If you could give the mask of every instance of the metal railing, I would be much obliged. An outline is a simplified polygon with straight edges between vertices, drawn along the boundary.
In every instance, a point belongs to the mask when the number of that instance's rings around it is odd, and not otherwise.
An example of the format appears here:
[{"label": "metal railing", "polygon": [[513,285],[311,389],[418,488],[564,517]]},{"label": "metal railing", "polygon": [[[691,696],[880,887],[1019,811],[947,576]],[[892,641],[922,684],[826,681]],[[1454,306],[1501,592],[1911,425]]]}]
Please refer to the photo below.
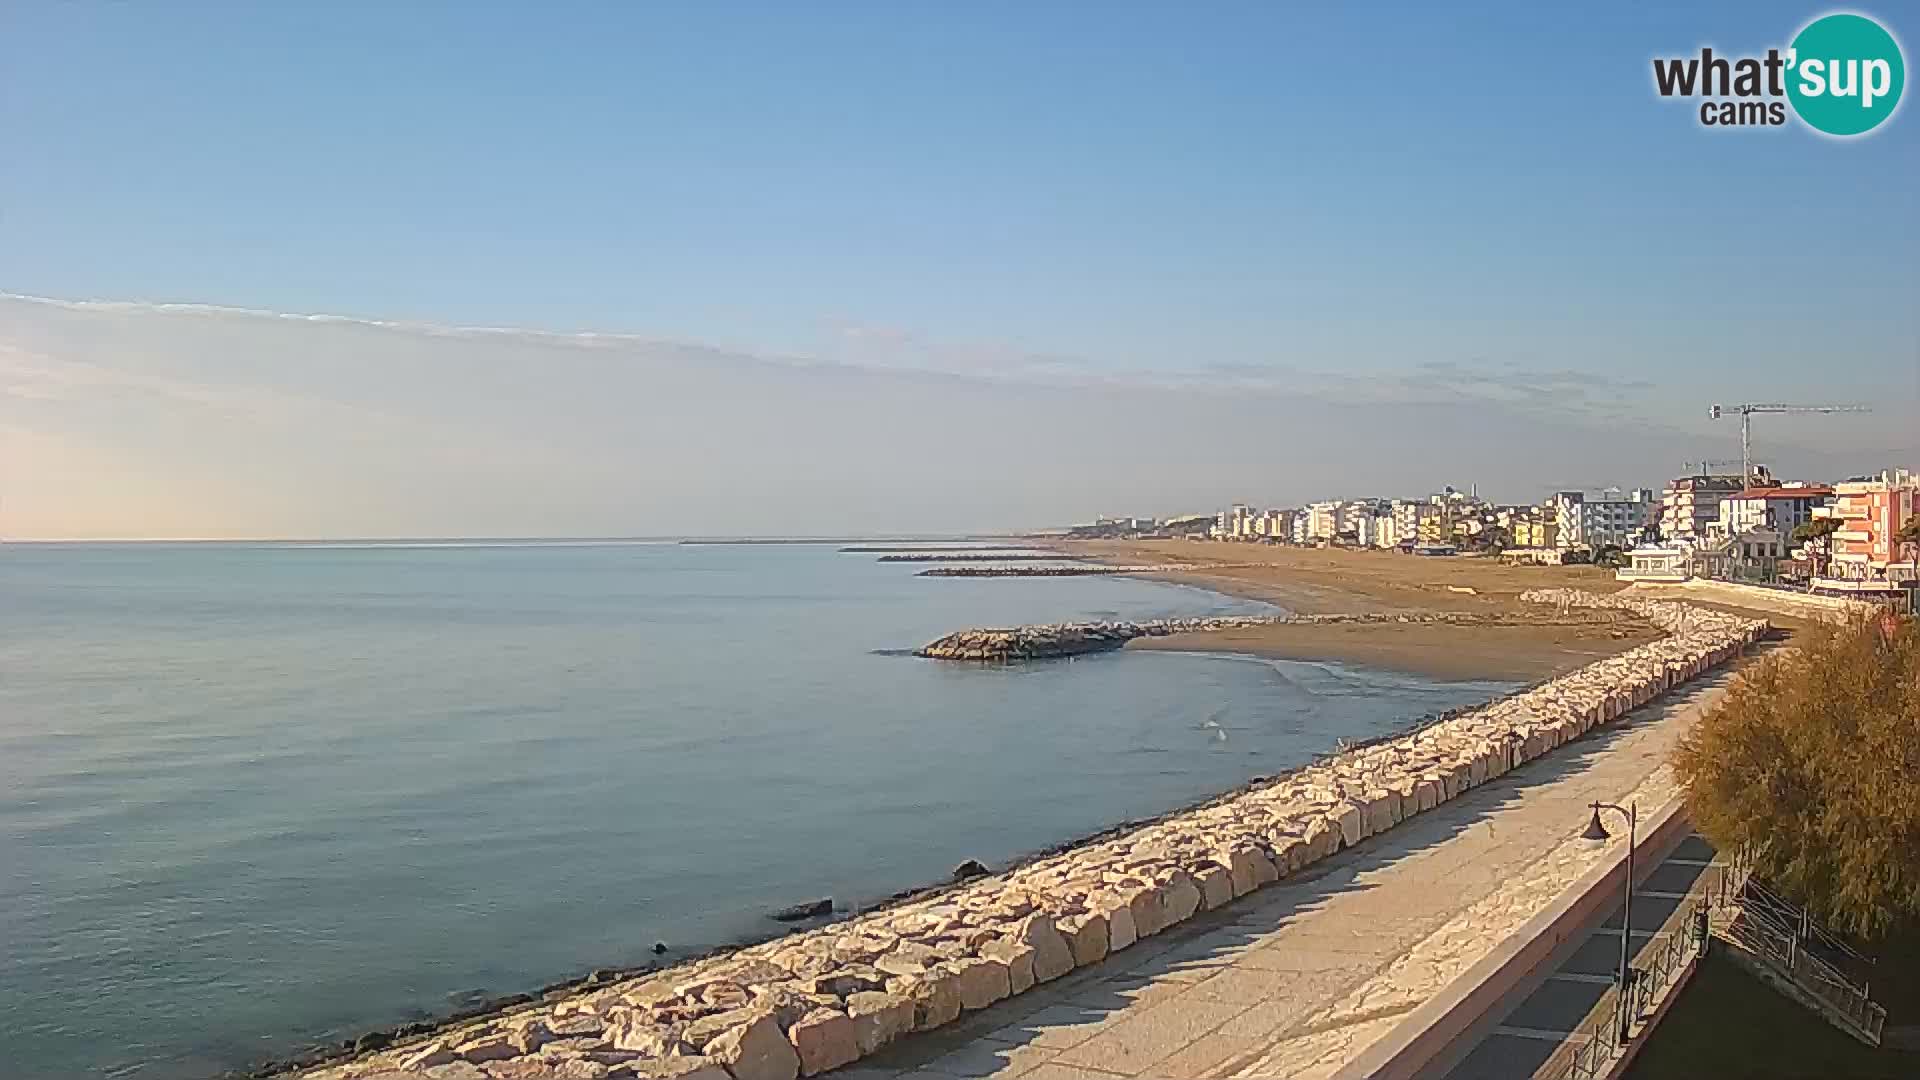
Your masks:
[{"label": "metal railing", "polygon": [[1749,880],[1737,899],[1738,907],[1721,927],[1723,935],[1850,1023],[1871,1043],[1878,1046],[1885,1025],[1885,1008],[1870,999],[1868,981],[1849,975],[1842,965],[1863,969],[1872,962],[1810,918],[1806,911],[1755,881]]},{"label": "metal railing", "polygon": [[1563,1044],[1533,1075],[1534,1080],[1588,1080],[1605,1075],[1624,1048],[1643,1031],[1644,1015],[1666,989],[1694,964],[1704,948],[1712,911],[1726,906],[1748,881],[1751,865],[1742,859],[1716,860],[1696,881],[1672,915],[1656,931],[1628,968],[1629,982],[1624,996],[1618,984],[1610,987]]},{"label": "metal railing", "polygon": [[1707,934],[1717,933],[1747,951],[1852,1024],[1877,1046],[1885,1023],[1885,1008],[1870,999],[1867,981],[1849,976],[1841,965],[1864,967],[1873,962],[1811,919],[1805,911],[1754,880],[1751,853],[1739,852],[1718,857],[1688,891],[1684,900],[1635,957],[1626,994],[1613,985],[1557,1051],[1534,1074],[1534,1080],[1590,1080],[1605,1075],[1630,1042],[1644,1033],[1644,1013],[1705,951]]}]

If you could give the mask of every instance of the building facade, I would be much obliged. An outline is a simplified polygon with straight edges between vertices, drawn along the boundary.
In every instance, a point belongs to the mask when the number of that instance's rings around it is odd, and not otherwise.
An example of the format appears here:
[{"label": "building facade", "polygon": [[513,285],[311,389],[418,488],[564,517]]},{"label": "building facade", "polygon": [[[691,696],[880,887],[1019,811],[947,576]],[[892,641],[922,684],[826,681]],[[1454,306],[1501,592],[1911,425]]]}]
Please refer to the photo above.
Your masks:
[{"label": "building facade", "polygon": [[1718,520],[1720,504],[1728,497],[1745,490],[1748,486],[1740,476],[1698,474],[1673,480],[1662,494],[1658,521],[1662,539],[1667,543],[1697,544],[1708,539],[1711,524]]},{"label": "building facade", "polygon": [[1338,503],[1330,501],[1310,503],[1304,512],[1308,522],[1306,535],[1307,541],[1332,540],[1339,532]]},{"label": "building facade", "polygon": [[1661,504],[1651,489],[1634,489],[1630,491],[1609,488],[1599,492],[1562,491],[1555,494],[1542,509],[1550,512],[1554,527],[1554,545],[1564,549],[1586,548],[1595,550],[1610,545],[1625,549],[1635,546],[1646,527],[1660,518]]},{"label": "building facade", "polygon": [[1373,520],[1373,546],[1380,548],[1391,548],[1400,544],[1400,534],[1398,530],[1398,518],[1394,512],[1377,513]]},{"label": "building facade", "polygon": [[1893,536],[1907,520],[1920,513],[1920,474],[1903,469],[1886,471],[1876,478],[1834,484],[1833,504],[1813,509],[1813,516],[1835,518],[1840,525],[1834,536],[1829,576],[1850,581],[1903,583],[1920,580],[1914,548],[1894,541]]},{"label": "building facade", "polygon": [[1756,529],[1775,529],[1790,535],[1795,528],[1812,519],[1814,510],[1830,502],[1834,494],[1831,488],[1813,485],[1751,486],[1721,500],[1716,521],[1710,527],[1710,532],[1717,537],[1732,537]]}]

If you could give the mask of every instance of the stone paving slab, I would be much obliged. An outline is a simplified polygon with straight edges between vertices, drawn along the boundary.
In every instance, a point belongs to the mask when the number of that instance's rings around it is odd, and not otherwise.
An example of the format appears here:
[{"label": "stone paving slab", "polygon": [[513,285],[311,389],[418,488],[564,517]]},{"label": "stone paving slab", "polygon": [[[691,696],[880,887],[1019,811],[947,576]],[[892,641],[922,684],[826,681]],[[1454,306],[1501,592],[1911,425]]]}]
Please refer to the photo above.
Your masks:
[{"label": "stone paving slab", "polygon": [[[1617,902],[1587,929],[1585,938],[1559,965],[1504,1014],[1485,1017],[1490,1026],[1447,1075],[1447,1080],[1490,1080],[1530,1076],[1568,1043],[1581,1044],[1590,1036],[1582,1030],[1616,983],[1623,907]],[[1633,914],[1635,927],[1662,927],[1679,908],[1681,901],[1645,896],[1657,879],[1662,886],[1682,893],[1694,886],[1707,869],[1699,863],[1713,859],[1713,849],[1695,833],[1686,837],[1634,891]],[[1642,937],[1637,929],[1633,944],[1635,966],[1645,965],[1644,952],[1660,945],[1652,933]]]},{"label": "stone paving slab", "polygon": [[1599,847],[1578,841],[1590,801],[1638,800],[1643,818],[1678,795],[1665,758],[1699,711],[1720,695],[1729,676],[1724,672],[1705,677],[1679,692],[1291,878],[1197,917],[1108,960],[889,1048],[831,1076],[839,1080],[952,1080],[1152,1077],[1179,1080],[1229,1076],[1324,1077],[1390,1030],[1602,859],[1616,854],[1624,838]]}]

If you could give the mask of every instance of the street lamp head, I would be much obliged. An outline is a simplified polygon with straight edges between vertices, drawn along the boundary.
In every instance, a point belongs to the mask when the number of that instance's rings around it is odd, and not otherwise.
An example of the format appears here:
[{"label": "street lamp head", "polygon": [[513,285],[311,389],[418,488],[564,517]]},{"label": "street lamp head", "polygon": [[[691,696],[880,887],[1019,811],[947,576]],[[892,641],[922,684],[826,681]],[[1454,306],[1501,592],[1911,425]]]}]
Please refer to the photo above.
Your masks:
[{"label": "street lamp head", "polygon": [[1593,811],[1590,822],[1582,834],[1581,839],[1588,841],[1599,842],[1610,839],[1610,835],[1602,822],[1597,806]]}]

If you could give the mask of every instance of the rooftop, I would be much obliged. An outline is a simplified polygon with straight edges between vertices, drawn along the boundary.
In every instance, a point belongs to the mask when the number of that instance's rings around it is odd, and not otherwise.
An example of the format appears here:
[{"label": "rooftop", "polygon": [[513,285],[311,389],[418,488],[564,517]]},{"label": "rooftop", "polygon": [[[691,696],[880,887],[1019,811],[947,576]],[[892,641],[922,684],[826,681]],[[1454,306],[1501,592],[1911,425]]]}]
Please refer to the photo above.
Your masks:
[{"label": "rooftop", "polygon": [[1834,494],[1833,488],[1822,486],[1787,486],[1773,485],[1748,487],[1734,494],[1732,498],[1749,499],[1827,497]]}]

